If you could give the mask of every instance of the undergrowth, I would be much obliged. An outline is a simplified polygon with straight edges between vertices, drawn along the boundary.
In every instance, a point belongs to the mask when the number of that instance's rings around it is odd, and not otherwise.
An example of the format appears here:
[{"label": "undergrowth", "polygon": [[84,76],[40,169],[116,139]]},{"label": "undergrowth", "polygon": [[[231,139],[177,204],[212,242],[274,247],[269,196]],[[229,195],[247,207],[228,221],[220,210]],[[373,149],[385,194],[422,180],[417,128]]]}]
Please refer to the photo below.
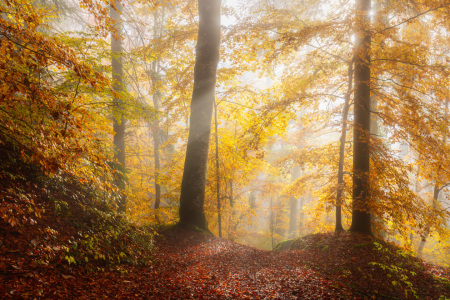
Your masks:
[{"label": "undergrowth", "polygon": [[28,263],[35,266],[43,266],[53,264],[64,266],[90,265],[141,264],[148,264],[151,260],[153,233],[151,229],[139,227],[131,223],[122,215],[116,212],[116,203],[113,191],[108,193],[97,189],[90,182],[81,182],[71,175],[60,173],[50,176],[36,166],[23,161],[18,151],[11,147],[3,145],[0,149],[0,229],[0,253],[4,264],[17,266]]},{"label": "undergrowth", "polygon": [[337,278],[363,297],[375,298],[410,299],[422,299],[429,298],[444,299],[450,292],[449,278],[445,277],[450,274],[449,269],[432,265],[425,262],[411,253],[397,246],[373,237],[351,233],[338,234],[329,233],[309,235],[297,239],[285,241],[274,247],[274,251],[296,251],[301,250],[304,256],[303,265],[307,266],[332,278]]}]

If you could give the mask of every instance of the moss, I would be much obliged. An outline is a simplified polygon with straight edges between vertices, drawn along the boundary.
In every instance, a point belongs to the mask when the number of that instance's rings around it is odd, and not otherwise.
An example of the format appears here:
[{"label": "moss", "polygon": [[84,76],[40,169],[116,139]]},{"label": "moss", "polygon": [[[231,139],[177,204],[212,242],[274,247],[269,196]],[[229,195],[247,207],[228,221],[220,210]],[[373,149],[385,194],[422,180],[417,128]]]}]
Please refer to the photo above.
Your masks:
[{"label": "moss", "polygon": [[295,240],[296,239],[290,239],[292,240],[287,240],[280,242],[274,246],[273,251],[278,252],[289,250],[291,249],[291,246]]}]

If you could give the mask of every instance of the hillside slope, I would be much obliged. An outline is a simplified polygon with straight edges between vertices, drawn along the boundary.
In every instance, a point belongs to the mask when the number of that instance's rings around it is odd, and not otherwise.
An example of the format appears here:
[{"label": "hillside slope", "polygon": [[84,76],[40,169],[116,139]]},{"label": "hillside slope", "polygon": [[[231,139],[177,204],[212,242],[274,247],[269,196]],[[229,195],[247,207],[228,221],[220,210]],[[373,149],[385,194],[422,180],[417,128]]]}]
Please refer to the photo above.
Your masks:
[{"label": "hillside slope", "polygon": [[373,238],[352,234],[315,234],[280,245],[285,251],[264,251],[241,245],[200,232],[174,227],[161,231],[155,237],[152,230],[137,227],[116,213],[113,206],[88,185],[63,174],[50,178],[37,168],[22,161],[14,151],[0,148],[3,163],[0,167],[1,185],[0,196],[0,299],[268,299],[448,299],[450,292],[450,270],[427,264],[395,247]]},{"label": "hillside slope", "polygon": [[[155,239],[155,247],[152,258],[148,265],[116,264],[112,265],[86,264],[77,267],[57,266],[52,265],[41,268],[17,264],[3,268],[0,274],[0,297],[7,299],[98,299],[102,298],[113,299],[312,299],[438,299],[442,295],[449,295],[450,287],[448,283],[450,271],[427,265],[419,260],[411,262],[417,275],[409,276],[412,286],[408,286],[404,281],[397,279],[393,266],[383,274],[383,256],[373,257],[379,250],[371,245],[372,241],[367,238],[345,234],[336,239],[331,235],[312,235],[308,237],[309,245],[306,249],[277,252],[259,250],[221,239],[203,233],[174,227],[160,233]],[[413,270],[411,266],[405,263],[401,267],[408,272]],[[391,284],[393,280],[398,280],[398,285]],[[370,255],[361,255],[362,252],[370,252]],[[381,264],[372,265],[371,261]]]}]

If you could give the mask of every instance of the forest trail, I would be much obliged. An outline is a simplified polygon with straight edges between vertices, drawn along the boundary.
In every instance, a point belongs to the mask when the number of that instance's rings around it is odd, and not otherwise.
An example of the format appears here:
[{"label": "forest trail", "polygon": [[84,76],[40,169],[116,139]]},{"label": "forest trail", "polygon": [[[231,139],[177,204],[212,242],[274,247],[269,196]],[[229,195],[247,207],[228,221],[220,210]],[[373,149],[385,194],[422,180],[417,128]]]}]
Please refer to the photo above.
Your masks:
[{"label": "forest trail", "polygon": [[[154,272],[160,272],[161,286],[170,286],[175,298],[212,299],[222,298],[245,299],[334,299],[347,298],[351,293],[342,285],[329,279],[324,278],[317,273],[304,267],[300,252],[286,252],[276,253],[271,251],[259,250],[215,237],[184,230],[178,230],[162,236],[158,240],[159,251],[156,258],[165,263],[155,266]],[[161,295],[167,292],[167,288]]]},{"label": "forest trail", "polygon": [[[275,252],[256,249],[195,231],[177,228],[173,228],[160,233],[155,239],[154,255],[151,264],[144,266],[134,266],[123,264],[101,267],[94,265],[83,267],[59,267],[50,265],[29,269],[24,265],[17,264],[6,272],[0,272],[0,297],[6,299],[388,299],[416,299],[412,292],[403,292],[408,289],[400,280],[396,287],[391,284],[395,274],[387,275],[379,268],[370,264],[374,259],[383,263],[378,250],[371,251],[373,244],[368,237],[343,234],[338,237],[332,234],[310,235],[298,246],[304,250]],[[413,284],[419,299],[437,299],[450,291],[449,286],[439,285],[432,279],[437,273],[443,278],[450,278],[450,270],[429,265],[417,276],[408,280]],[[403,261],[395,262],[411,270]],[[411,265],[418,264],[408,258]]]}]

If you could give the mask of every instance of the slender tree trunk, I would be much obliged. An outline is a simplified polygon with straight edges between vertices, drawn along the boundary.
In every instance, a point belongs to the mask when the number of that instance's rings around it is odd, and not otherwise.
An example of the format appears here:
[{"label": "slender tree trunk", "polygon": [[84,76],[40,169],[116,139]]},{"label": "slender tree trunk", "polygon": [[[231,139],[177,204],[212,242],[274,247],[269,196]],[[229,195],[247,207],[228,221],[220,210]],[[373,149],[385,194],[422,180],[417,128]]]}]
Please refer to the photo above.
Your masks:
[{"label": "slender tree trunk", "polygon": [[372,234],[371,228],[370,211],[370,186],[369,182],[370,160],[370,148],[369,144],[370,132],[370,48],[371,40],[369,30],[370,19],[369,18],[369,13],[371,5],[371,0],[356,0],[356,41],[355,74],[354,118],[353,166],[353,201],[352,222],[350,231],[368,234]]},{"label": "slender tree trunk", "polygon": [[[227,235],[230,237],[230,240],[234,241],[235,237],[235,232],[237,228],[238,224],[236,218],[236,212],[234,206],[234,172],[231,172],[230,185],[230,193],[229,200],[231,212],[229,224],[230,224],[230,228],[234,229],[232,233]],[[237,151],[237,146],[235,143],[235,146],[232,158],[232,161],[234,164],[235,160],[235,155]],[[235,124],[235,130],[234,137],[236,140],[237,133],[237,129]]]},{"label": "slender tree trunk", "polygon": [[230,181],[230,199],[229,197],[230,207],[233,208],[234,206],[234,188],[233,177]]},{"label": "slender tree trunk", "polygon": [[[233,190],[234,180],[234,172],[231,173],[230,186],[230,200],[229,198],[231,209],[234,205],[234,194]],[[237,150],[237,143],[235,143],[235,146],[232,158],[232,162],[234,163]],[[235,127],[234,138],[236,141],[237,133],[237,128],[235,123]],[[234,210],[232,209],[232,212],[234,216]]]},{"label": "slender tree trunk", "polygon": [[304,219],[304,214],[302,210],[305,203],[305,199],[300,199],[299,204],[299,214],[298,231],[298,236],[302,236],[303,231]]},{"label": "slender tree trunk", "polygon": [[[154,157],[155,175],[154,173],[155,181],[155,196],[154,209],[158,209],[160,206],[161,197],[160,174],[161,165],[160,162],[160,140],[159,115],[156,115],[156,118],[152,127],[153,143],[154,153]],[[153,97],[152,98],[155,111],[158,113],[160,109],[159,105],[161,100],[161,94],[160,87],[161,83],[160,72],[160,60],[156,60],[152,62],[151,78],[152,80]],[[164,19],[164,12],[163,10],[161,22],[158,22],[158,16],[156,12],[154,14],[154,28],[153,35],[155,40],[161,36],[163,17]]]},{"label": "slender tree trunk", "polygon": [[[420,173],[421,166],[419,165],[417,165],[417,169],[415,179],[415,194],[418,195],[421,188],[420,185],[419,177]],[[413,248],[414,230],[413,226],[412,228],[411,226],[410,241],[410,245],[411,249]],[[418,153],[419,157],[417,160],[420,161],[420,153]]]},{"label": "slender tree trunk", "polygon": [[271,240],[271,244],[272,248],[271,248],[273,251],[275,243],[274,238],[274,233],[275,221],[275,217],[273,205],[273,200],[271,196],[270,201],[270,224]]},{"label": "slender tree trunk", "polygon": [[220,39],[220,10],[221,0],[198,0],[199,14],[199,24],[198,39],[196,47],[196,60],[194,70],[194,85],[191,106],[190,124],[188,141],[181,189],[179,217],[181,226],[195,226],[208,231],[204,210],[204,204],[207,164],[211,129],[212,113],[215,96],[216,72],[219,59]]},{"label": "slender tree trunk", "polygon": [[[160,136],[159,121],[159,117],[156,115],[156,119],[152,127],[154,158],[155,174],[154,173],[155,181],[155,198],[154,209],[158,209],[160,206],[161,193],[160,178],[160,168],[161,170],[160,161],[160,142],[161,138]],[[153,95],[153,99],[154,107],[157,112],[159,111],[159,104],[161,97],[161,93],[157,90]],[[155,80],[153,85],[155,89],[160,82],[155,83]]]},{"label": "slender tree trunk", "polygon": [[[289,219],[288,238],[293,238],[296,236],[298,209],[298,199],[292,196],[289,200],[289,212],[290,214]],[[291,171],[291,183],[292,183],[299,177],[300,173],[300,168],[299,166],[295,166]]]},{"label": "slender tree trunk", "polygon": [[348,114],[350,105],[350,97],[352,92],[353,86],[353,59],[348,66],[348,86],[343,109],[342,118],[343,119],[341,136],[340,141],[339,155],[338,178],[338,182],[336,198],[336,217],[335,232],[343,232],[344,230],[342,223],[342,205],[343,201],[344,179],[344,172],[345,150],[345,146],[347,131]]},{"label": "slender tree trunk", "polygon": [[[123,27],[121,19],[122,5],[120,1],[114,1],[115,9],[112,5],[110,8],[110,15],[114,23],[115,32],[111,32],[111,46],[112,56],[111,60],[112,70],[113,89],[119,95],[123,93],[124,89],[124,76],[122,59],[123,51],[122,39]],[[120,166],[121,171],[125,172],[125,125],[126,121],[123,113],[124,105],[123,101],[114,95],[113,102],[113,123],[115,152],[114,159]],[[119,189],[119,212],[126,212],[126,206],[125,183],[123,176],[117,175],[116,184]]]},{"label": "slender tree trunk", "polygon": [[217,109],[217,105],[214,101],[214,114],[215,136],[215,147],[216,169],[216,180],[217,198],[218,220],[219,237],[222,237],[222,232],[221,209],[220,188],[220,180],[219,159],[219,153],[218,132],[218,128]]}]

